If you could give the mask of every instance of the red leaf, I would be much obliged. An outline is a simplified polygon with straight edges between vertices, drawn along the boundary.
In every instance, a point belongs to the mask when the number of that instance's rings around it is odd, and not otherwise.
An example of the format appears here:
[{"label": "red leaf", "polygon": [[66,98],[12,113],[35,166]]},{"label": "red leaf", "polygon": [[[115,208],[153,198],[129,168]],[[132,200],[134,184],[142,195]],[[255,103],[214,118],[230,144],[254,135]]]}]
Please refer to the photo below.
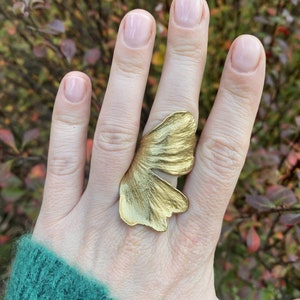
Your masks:
[{"label": "red leaf", "polygon": [[290,167],[294,167],[298,162],[299,159],[300,161],[300,153],[298,153],[292,150],[288,155],[287,160],[288,164],[289,162]]},{"label": "red leaf", "polygon": [[6,129],[0,129],[0,140],[5,143],[5,144],[9,146],[16,152],[18,152],[18,151],[16,147],[15,140],[13,135],[12,132]]},{"label": "red leaf", "polygon": [[259,248],[260,244],[260,238],[257,232],[253,226],[252,225],[249,231],[248,231],[246,240],[247,246],[249,252],[252,253],[256,252]]},{"label": "red leaf", "polygon": [[27,175],[30,176],[31,178],[35,178],[44,179],[46,175],[46,169],[45,165],[41,163],[36,165],[31,169],[29,174]]},{"label": "red leaf", "polygon": [[10,237],[7,235],[0,235],[0,245],[4,245],[6,243],[10,240]]},{"label": "red leaf", "polygon": [[76,46],[74,41],[70,39],[62,39],[60,47],[61,51],[67,59],[70,64],[71,60],[74,56],[76,52]]},{"label": "red leaf", "polygon": [[86,150],[86,156],[88,163],[90,160],[92,151],[93,141],[92,139],[87,139]]},{"label": "red leaf", "polygon": [[247,195],[246,197],[246,201],[251,207],[255,208],[260,211],[265,211],[276,207],[268,198],[264,196],[254,195]]},{"label": "red leaf", "polygon": [[22,146],[24,146],[28,143],[38,138],[39,136],[39,129],[35,128],[29,130],[24,133],[23,138]]},{"label": "red leaf", "polygon": [[44,182],[46,174],[46,168],[44,164],[40,163],[40,164],[35,165],[30,171],[25,180],[27,187],[34,189],[44,184]]},{"label": "red leaf", "polygon": [[300,223],[300,214],[298,213],[299,214],[292,213],[289,213],[285,214],[280,217],[280,221],[283,225],[292,226],[297,224]]},{"label": "red leaf", "polygon": [[270,15],[275,16],[276,14],[276,9],[275,9],[271,7],[270,6],[267,10],[267,11]]},{"label": "red leaf", "polygon": [[284,26],[279,26],[277,29],[278,32],[282,33],[287,36],[291,33],[290,32],[289,29]]},{"label": "red leaf", "polygon": [[100,50],[96,48],[91,48],[93,49],[88,49],[85,53],[84,58],[84,62],[89,65],[94,65],[99,59],[101,55],[101,54]]},{"label": "red leaf", "polygon": [[233,221],[235,218],[239,217],[239,213],[237,209],[232,205],[229,205],[227,208],[227,209],[224,216],[224,221],[229,222]]}]

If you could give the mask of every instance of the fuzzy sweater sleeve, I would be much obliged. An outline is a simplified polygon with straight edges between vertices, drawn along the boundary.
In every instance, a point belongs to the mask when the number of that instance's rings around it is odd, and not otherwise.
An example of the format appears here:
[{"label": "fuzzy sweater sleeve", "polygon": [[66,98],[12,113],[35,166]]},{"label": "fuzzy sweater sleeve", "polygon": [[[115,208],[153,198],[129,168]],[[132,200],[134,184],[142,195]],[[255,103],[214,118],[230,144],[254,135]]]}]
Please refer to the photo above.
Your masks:
[{"label": "fuzzy sweater sleeve", "polygon": [[33,240],[30,236],[26,236],[19,240],[16,257],[13,264],[11,276],[8,285],[6,293],[5,300],[37,300],[41,299],[45,300],[76,299],[89,300],[93,299],[102,300],[112,300],[106,287],[94,279],[84,275],[75,268],[67,264],[64,260],[60,258],[54,253],[37,242]]}]

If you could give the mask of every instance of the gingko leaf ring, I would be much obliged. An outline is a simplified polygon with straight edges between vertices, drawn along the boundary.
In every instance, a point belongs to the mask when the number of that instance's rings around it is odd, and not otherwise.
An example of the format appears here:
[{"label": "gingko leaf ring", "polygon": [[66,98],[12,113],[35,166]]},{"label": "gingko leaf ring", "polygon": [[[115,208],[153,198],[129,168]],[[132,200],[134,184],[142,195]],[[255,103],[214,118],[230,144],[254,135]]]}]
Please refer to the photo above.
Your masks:
[{"label": "gingko leaf ring", "polygon": [[196,124],[194,118],[190,112],[175,112],[169,116],[141,139],[139,147],[129,169],[121,180],[119,194],[119,211],[121,219],[130,226],[139,224],[151,227],[157,231],[167,231],[167,218],[171,217],[173,213],[181,213],[187,211],[189,204],[189,200],[184,194],[158,175],[155,170],[168,174],[179,176],[185,175],[192,170],[194,163],[194,150],[196,142]]}]

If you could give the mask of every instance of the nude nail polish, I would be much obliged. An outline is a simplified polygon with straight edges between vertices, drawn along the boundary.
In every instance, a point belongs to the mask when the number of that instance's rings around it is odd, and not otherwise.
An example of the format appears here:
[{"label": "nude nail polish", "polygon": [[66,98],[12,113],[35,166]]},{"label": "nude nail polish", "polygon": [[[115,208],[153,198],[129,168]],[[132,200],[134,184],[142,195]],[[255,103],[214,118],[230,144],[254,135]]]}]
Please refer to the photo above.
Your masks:
[{"label": "nude nail polish", "polygon": [[64,88],[64,92],[66,99],[70,101],[75,103],[80,101],[83,100],[85,91],[85,80],[79,77],[71,77],[71,76],[66,78]]},{"label": "nude nail polish", "polygon": [[175,8],[174,6],[175,14],[175,21],[177,25],[184,27],[193,27],[200,23],[202,15],[203,4],[202,0],[175,0]]},{"label": "nude nail polish", "polygon": [[243,35],[236,40],[233,47],[231,58],[231,62],[232,66],[236,71],[244,73],[251,72],[255,70],[259,62],[261,53],[261,47],[259,41],[255,37],[248,35]]},{"label": "nude nail polish", "polygon": [[136,12],[130,12],[126,17],[124,21],[124,40],[126,44],[130,47],[135,48],[144,47],[142,46],[146,45],[150,38],[152,29],[152,21],[150,17],[144,14]]}]

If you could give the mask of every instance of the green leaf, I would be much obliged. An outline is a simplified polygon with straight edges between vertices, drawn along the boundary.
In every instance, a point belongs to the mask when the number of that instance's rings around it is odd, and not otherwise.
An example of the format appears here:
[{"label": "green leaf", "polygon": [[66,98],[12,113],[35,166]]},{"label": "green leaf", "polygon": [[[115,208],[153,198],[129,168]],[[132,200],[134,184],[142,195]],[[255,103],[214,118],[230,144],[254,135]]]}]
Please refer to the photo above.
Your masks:
[{"label": "green leaf", "polygon": [[10,202],[14,202],[18,200],[23,197],[23,196],[26,192],[25,190],[18,187],[11,187],[12,186],[2,189],[1,194],[5,201]]}]

